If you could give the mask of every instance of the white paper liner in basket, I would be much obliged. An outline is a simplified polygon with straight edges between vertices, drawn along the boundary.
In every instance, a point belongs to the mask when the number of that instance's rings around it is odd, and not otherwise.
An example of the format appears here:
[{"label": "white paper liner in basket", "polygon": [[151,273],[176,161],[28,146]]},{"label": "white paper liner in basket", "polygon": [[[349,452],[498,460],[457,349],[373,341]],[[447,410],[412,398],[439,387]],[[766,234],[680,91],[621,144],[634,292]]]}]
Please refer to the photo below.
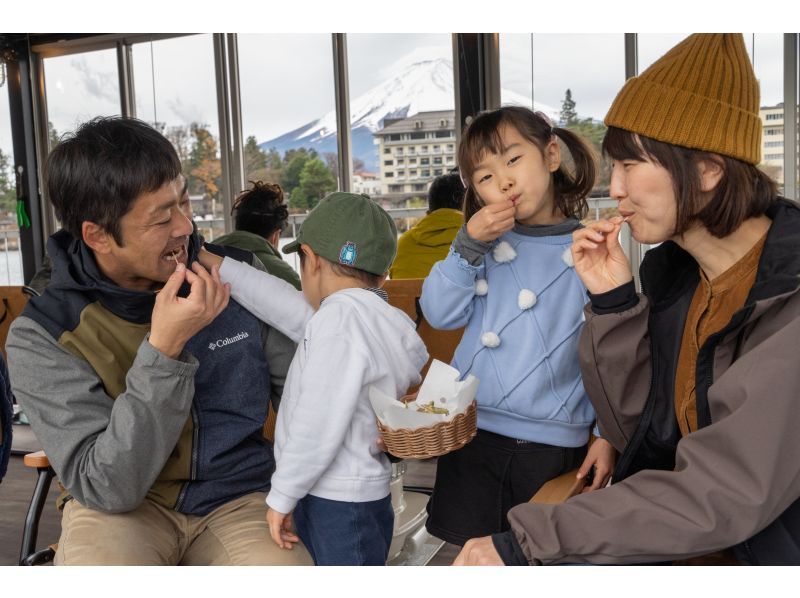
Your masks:
[{"label": "white paper liner in basket", "polygon": [[[407,429],[412,430],[432,426],[437,423],[450,421],[457,415],[465,412],[476,396],[479,382],[475,376],[469,375],[464,381],[459,381],[459,371],[443,362],[434,359],[420,388],[415,401],[404,404],[395,397],[387,395],[372,385],[369,390],[369,398],[375,413],[382,425],[392,429]],[[448,414],[418,412],[416,408],[430,403],[432,400],[435,407],[448,409]]]}]

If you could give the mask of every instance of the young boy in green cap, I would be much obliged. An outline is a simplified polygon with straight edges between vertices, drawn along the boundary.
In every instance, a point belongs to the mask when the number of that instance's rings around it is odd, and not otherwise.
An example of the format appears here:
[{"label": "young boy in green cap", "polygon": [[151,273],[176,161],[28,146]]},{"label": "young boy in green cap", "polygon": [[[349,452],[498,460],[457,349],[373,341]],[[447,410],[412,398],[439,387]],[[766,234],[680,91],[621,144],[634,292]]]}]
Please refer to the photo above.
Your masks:
[{"label": "young boy in green cap", "polygon": [[270,534],[281,548],[290,548],[299,539],[292,531],[292,518],[298,534],[318,565],[385,565],[392,537],[394,517],[389,488],[391,469],[388,459],[377,446],[378,432],[368,396],[369,386],[398,397],[420,381],[420,371],[429,357],[411,319],[388,303],[386,293],[380,289],[395,254],[397,233],[392,217],[366,196],[336,191],[323,199],[302,224],[295,241],[284,248],[284,253],[300,252],[302,292],[282,280],[243,263],[204,252],[199,259],[206,268],[219,264],[222,280],[231,284],[233,297],[249,310],[299,344],[289,370],[276,427],[274,452],[277,464],[267,499]]}]

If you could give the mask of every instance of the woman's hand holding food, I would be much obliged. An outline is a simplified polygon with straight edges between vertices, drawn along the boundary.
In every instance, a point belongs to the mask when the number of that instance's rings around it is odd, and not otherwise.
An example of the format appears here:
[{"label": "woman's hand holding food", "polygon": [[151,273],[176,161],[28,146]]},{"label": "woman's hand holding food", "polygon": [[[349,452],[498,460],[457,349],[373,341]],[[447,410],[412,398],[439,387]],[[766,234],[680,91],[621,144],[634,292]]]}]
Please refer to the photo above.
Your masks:
[{"label": "woman's hand holding food", "polygon": [[607,220],[599,220],[590,222],[573,233],[572,253],[575,269],[588,291],[593,294],[601,294],[614,289],[632,280],[632,272],[630,264],[620,245],[618,237],[623,220],[620,216]]}]

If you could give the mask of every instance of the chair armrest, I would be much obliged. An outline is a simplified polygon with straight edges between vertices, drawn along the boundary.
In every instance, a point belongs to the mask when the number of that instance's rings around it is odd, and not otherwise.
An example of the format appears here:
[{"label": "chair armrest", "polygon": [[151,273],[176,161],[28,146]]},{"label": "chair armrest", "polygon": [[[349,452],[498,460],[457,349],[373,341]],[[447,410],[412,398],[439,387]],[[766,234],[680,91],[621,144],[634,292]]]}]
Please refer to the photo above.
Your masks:
[{"label": "chair armrest", "polygon": [[579,479],[575,478],[579,470],[575,469],[551,480],[545,483],[528,502],[542,504],[557,504],[566,501],[567,499],[580,493],[585,485],[585,478]]},{"label": "chair armrest", "polygon": [[26,467],[37,468],[45,468],[50,467],[50,461],[43,450],[27,454],[23,457],[23,462]]}]

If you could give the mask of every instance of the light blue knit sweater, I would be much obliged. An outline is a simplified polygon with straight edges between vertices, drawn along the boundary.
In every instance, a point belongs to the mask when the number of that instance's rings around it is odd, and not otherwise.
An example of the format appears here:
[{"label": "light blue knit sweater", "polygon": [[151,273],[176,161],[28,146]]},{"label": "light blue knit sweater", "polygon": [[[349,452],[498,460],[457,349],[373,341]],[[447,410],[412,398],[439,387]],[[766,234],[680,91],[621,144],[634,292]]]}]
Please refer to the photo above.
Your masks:
[{"label": "light blue knit sweater", "polygon": [[453,329],[466,326],[463,338],[456,350],[452,364],[462,375],[473,374],[480,379],[478,395],[478,428],[509,437],[565,447],[579,447],[587,442],[596,415],[583,388],[577,355],[579,334],[583,323],[583,307],[586,301],[585,288],[575,272],[570,254],[571,234],[536,237],[527,236],[511,231],[498,238],[480,266],[472,266],[452,248],[446,259],[436,264],[424,283],[421,304],[426,319],[437,329]]}]

